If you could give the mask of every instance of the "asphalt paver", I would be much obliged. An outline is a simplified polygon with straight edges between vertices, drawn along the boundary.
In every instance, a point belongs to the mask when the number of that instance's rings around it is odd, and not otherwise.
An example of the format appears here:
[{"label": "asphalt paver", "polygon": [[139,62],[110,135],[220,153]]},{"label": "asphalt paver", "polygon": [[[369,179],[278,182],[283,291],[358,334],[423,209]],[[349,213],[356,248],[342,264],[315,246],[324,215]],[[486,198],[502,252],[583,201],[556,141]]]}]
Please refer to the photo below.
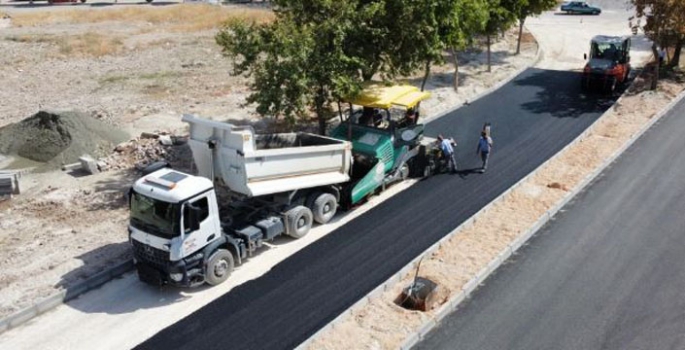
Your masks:
[{"label": "asphalt paver", "polygon": [[[461,173],[457,175],[439,175],[425,179],[288,258],[259,279],[241,285],[141,344],[138,349],[289,349],[297,346],[440,239],[573,140],[614,103],[615,96],[585,95],[580,92],[579,73],[574,72],[528,69],[514,80],[491,94],[428,124],[426,134],[433,137],[440,133],[457,140],[457,159]],[[484,122],[491,122],[494,145],[488,170],[484,175],[470,171],[480,165],[476,152],[477,141]]]},{"label": "asphalt paver", "polygon": [[503,266],[455,312],[447,317],[416,349],[511,349],[608,349],[648,349],[652,350],[685,349],[685,229],[685,175],[685,139],[681,136],[685,126],[685,99],[671,111],[630,148],[606,171],[546,226],[511,260]]}]

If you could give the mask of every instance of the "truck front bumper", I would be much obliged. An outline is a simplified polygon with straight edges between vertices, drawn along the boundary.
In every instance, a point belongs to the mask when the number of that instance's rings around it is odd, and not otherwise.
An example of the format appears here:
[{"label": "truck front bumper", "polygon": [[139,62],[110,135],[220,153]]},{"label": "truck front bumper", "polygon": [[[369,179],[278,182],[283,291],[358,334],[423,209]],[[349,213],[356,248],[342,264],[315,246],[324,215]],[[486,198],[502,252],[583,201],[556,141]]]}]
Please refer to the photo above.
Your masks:
[{"label": "truck front bumper", "polygon": [[612,75],[601,74],[593,73],[584,73],[582,77],[582,84],[584,88],[589,89],[595,88],[601,90],[607,90],[613,86],[617,81],[616,77]]},{"label": "truck front bumper", "polygon": [[195,287],[204,284],[204,275],[201,267],[202,257],[201,253],[187,259],[174,262],[166,262],[163,264],[148,261],[143,257],[134,254],[134,261],[139,278],[143,282],[156,286],[171,285],[179,287]]}]

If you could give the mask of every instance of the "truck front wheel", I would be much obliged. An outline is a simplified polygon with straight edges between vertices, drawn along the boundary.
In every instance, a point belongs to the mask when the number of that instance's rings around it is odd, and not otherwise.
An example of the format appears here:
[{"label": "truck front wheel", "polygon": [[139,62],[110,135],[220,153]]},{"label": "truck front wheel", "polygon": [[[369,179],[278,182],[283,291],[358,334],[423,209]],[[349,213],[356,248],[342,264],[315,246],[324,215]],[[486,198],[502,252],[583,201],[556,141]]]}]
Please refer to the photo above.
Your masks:
[{"label": "truck front wheel", "polygon": [[331,220],[336,213],[337,209],[337,201],[335,196],[329,193],[320,193],[316,198],[312,206],[312,211],[314,220],[318,223],[324,224]]},{"label": "truck front wheel", "polygon": [[225,281],[230,275],[234,267],[234,260],[232,254],[227,250],[223,249],[219,249],[210,257],[207,263],[206,276],[205,278],[208,284],[213,285],[218,285]]},{"label": "truck front wheel", "polygon": [[300,238],[305,236],[309,231],[312,225],[313,221],[313,216],[312,212],[309,208],[300,205],[293,208],[287,211],[285,215],[286,217],[286,234],[294,238]]}]

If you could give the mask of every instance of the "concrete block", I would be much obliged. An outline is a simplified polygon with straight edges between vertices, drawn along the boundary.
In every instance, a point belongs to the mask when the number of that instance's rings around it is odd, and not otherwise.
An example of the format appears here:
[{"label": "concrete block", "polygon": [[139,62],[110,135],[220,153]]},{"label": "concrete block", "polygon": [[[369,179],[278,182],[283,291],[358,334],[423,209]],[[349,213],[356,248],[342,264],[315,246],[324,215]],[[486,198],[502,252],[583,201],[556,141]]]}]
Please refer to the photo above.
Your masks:
[{"label": "concrete block", "polygon": [[450,300],[451,308],[452,310],[456,310],[461,303],[466,299],[467,294],[462,290],[457,294]]},{"label": "concrete block", "polygon": [[389,290],[393,286],[398,283],[400,282],[400,275],[401,274],[397,273],[390,278],[383,284],[384,286],[384,290]]},{"label": "concrete block", "polygon": [[409,275],[414,275],[416,269],[414,265],[412,264],[407,264],[400,270],[398,274],[399,274],[400,278],[401,279]]},{"label": "concrete block", "polygon": [[489,275],[490,274],[489,267],[487,266],[483,268],[476,274],[476,279],[478,284],[482,283]]},{"label": "concrete block", "polygon": [[368,296],[371,298],[375,297],[379,297],[386,289],[387,288],[386,283],[384,283],[378,286],[369,293]]},{"label": "concrete block", "polygon": [[511,256],[512,254],[512,250],[510,246],[508,246],[502,250],[498,256],[498,257],[501,262],[502,263],[506,262]]},{"label": "concrete block", "polygon": [[87,284],[88,290],[91,290],[99,287],[108,282],[112,279],[110,274],[108,270],[101,272],[87,279],[85,282]]},{"label": "concrete block", "polygon": [[158,139],[160,143],[161,144],[165,146],[169,146],[173,145],[173,141],[170,135],[159,135]]},{"label": "concrete block", "polygon": [[64,300],[66,302],[75,299],[75,298],[89,290],[87,281],[86,281],[79,283],[67,289],[66,294]]},{"label": "concrete block", "polygon": [[58,306],[63,304],[64,298],[66,295],[66,291],[61,291],[48,297],[37,304],[36,305],[37,310],[39,314],[44,313]]},{"label": "concrete block", "polygon": [[423,324],[420,328],[419,332],[419,338],[422,339],[432,330],[434,329],[437,324],[435,320],[431,318],[426,321]]},{"label": "concrete block", "polygon": [[489,263],[487,267],[487,271],[488,271],[487,275],[488,275],[486,278],[490,276],[496,269],[500,267],[503,261],[503,259],[502,261],[499,255]]},{"label": "concrete block", "polygon": [[67,164],[62,166],[62,171],[72,171],[77,169],[81,169],[81,162],[77,162],[75,163]]},{"label": "concrete block", "polygon": [[523,238],[523,233],[516,238],[509,244],[509,248],[511,249],[512,253],[512,254],[518,250],[525,242],[525,241]]},{"label": "concrete block", "polygon": [[435,317],[437,321],[437,322],[441,322],[443,320],[452,313],[453,309],[453,305],[449,301],[444,304],[436,311]]},{"label": "concrete block", "polygon": [[13,193],[15,195],[19,195],[21,192],[21,188],[19,178],[20,178],[19,174],[14,174],[13,180],[14,184],[13,183],[14,188]]},{"label": "concrete block", "polygon": [[463,291],[465,295],[468,295],[476,289],[479,283],[478,282],[477,277],[476,279],[475,277],[470,280],[462,287],[462,291]]},{"label": "concrete block", "polygon": [[1,320],[0,321],[0,334],[1,334],[7,330],[8,330],[10,325],[8,320],[6,318]]},{"label": "concrete block", "polygon": [[14,328],[28,321],[38,315],[38,311],[35,305],[23,309],[13,314],[8,317],[9,325],[10,328]]},{"label": "concrete block", "polygon": [[134,270],[135,266],[132,259],[131,259],[117,265],[112,268],[108,270],[108,273],[112,279],[116,278],[128,272]]},{"label": "concrete block", "polygon": [[99,173],[99,168],[98,170],[97,162],[91,157],[87,155],[86,155],[79,158],[80,164],[81,162],[81,167],[82,169],[90,174],[94,174]]}]

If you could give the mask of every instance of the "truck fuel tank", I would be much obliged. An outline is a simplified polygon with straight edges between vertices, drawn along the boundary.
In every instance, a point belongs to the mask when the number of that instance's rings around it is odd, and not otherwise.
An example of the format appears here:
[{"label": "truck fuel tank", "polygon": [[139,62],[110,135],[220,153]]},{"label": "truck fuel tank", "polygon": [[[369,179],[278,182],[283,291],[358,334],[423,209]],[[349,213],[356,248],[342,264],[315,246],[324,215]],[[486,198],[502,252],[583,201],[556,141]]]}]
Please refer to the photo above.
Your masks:
[{"label": "truck fuel tank", "polygon": [[274,216],[258,221],[255,225],[262,231],[263,235],[263,239],[268,240],[273,238],[283,233],[285,230],[283,222],[280,218]]}]

